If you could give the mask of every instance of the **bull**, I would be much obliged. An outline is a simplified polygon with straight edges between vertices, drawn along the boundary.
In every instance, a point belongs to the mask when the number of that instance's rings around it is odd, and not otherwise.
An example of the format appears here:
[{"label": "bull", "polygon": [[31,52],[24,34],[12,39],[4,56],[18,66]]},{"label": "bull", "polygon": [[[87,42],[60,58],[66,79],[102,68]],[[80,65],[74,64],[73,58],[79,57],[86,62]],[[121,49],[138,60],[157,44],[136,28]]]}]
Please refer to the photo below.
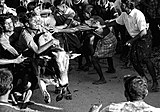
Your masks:
[{"label": "bull", "polygon": [[72,59],[73,59],[80,55],[81,54],[76,54],[69,52],[64,51],[64,49],[60,47],[59,42],[58,40],[53,37],[51,33],[48,32],[44,33],[37,34],[35,38],[34,36],[34,41],[36,42],[38,46],[41,46],[45,44],[46,42],[51,40],[53,38],[56,44],[52,46],[48,49],[42,53],[37,55],[38,54],[34,54],[32,62],[33,68],[38,80],[38,84],[44,98],[44,100],[46,103],[50,103],[51,101],[50,95],[47,90],[47,86],[52,85],[56,86],[56,88],[59,88],[58,95],[56,98],[56,101],[59,101],[66,97],[67,100],[71,100],[72,98],[71,92],[69,90],[68,70],[69,64],[69,60]]},{"label": "bull", "polygon": [[[74,54],[68,53],[63,50],[57,52],[51,51],[52,55],[51,57],[46,55],[40,56],[40,60],[41,59],[43,60],[43,64],[38,64],[37,73],[38,73],[37,77],[38,79],[38,83],[43,96],[46,103],[50,103],[51,101],[50,95],[47,90],[47,86],[49,85],[53,85],[59,88],[58,96],[56,97],[56,101],[59,101],[63,99],[64,98],[68,99],[66,100],[71,100],[72,98],[72,96],[68,86],[69,86],[68,74],[69,62],[70,59],[73,59],[80,55],[81,54]],[[50,61],[54,61],[52,63],[50,64],[49,65]],[[52,68],[51,65],[51,64],[52,64]],[[48,70],[49,72],[46,71]]]}]

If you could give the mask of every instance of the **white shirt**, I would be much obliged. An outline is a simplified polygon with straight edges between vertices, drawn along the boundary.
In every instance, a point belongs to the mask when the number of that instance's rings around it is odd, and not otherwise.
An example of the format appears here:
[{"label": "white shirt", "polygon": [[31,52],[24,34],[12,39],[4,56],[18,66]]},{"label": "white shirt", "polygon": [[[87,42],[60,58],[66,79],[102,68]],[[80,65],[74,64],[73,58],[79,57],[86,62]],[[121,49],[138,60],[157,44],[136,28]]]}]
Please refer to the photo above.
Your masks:
[{"label": "white shirt", "polygon": [[116,20],[117,23],[121,25],[125,25],[126,28],[131,37],[133,37],[133,38],[137,35],[143,30],[147,28],[147,26],[144,14],[139,10],[137,9],[133,9],[129,15],[125,12],[122,12],[122,13]]},{"label": "white shirt", "polygon": [[139,101],[131,102],[127,101],[129,102],[114,103],[111,104],[102,109],[100,112],[160,112],[160,108],[157,108],[152,106],[148,104],[143,101]]}]

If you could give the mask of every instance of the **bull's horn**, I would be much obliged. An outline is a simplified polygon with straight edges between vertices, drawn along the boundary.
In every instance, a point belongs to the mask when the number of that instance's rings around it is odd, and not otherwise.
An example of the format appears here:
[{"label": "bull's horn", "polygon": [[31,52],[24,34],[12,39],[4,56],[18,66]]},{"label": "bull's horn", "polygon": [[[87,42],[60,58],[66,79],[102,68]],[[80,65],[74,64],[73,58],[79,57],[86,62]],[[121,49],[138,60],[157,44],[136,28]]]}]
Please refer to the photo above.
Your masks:
[{"label": "bull's horn", "polygon": [[70,59],[73,59],[81,55],[81,54],[72,53],[71,55],[70,53]]},{"label": "bull's horn", "polygon": [[59,55],[55,52],[53,52],[51,53],[57,57]]}]

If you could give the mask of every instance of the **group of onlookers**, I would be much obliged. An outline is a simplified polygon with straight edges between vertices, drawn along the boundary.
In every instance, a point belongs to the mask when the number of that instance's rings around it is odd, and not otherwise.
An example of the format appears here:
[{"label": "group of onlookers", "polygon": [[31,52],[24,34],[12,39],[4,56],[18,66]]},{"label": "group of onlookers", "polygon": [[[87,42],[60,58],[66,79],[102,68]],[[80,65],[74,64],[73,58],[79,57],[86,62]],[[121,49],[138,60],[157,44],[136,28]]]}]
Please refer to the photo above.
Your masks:
[{"label": "group of onlookers", "polygon": [[[16,4],[11,4],[6,0],[6,5],[4,0],[0,0],[0,55],[1,61],[0,59],[1,68],[7,67],[8,69],[12,71],[14,80],[10,79],[9,86],[13,82],[13,89],[10,94],[19,91],[28,95],[22,99],[24,103],[28,102],[33,90],[35,89],[38,82],[36,77],[37,73],[37,69],[35,66],[36,62],[31,59],[25,63],[25,57],[34,57],[42,54],[53,46],[58,51],[73,52],[82,54],[78,58],[78,70],[88,71],[92,64],[100,78],[92,84],[105,84],[106,82],[99,61],[101,59],[107,59],[108,67],[107,73],[116,73],[116,69],[113,62],[114,62],[113,57],[116,52],[121,54],[121,59],[125,59],[126,66],[130,62],[141,77],[136,77],[137,79],[129,80],[141,84],[145,82],[142,78],[148,80],[143,69],[143,65],[145,64],[150,75],[151,75],[153,84],[151,88],[152,91],[158,91],[159,89],[156,71],[153,63],[151,60],[151,52],[154,47],[158,47],[160,39],[158,38],[160,31],[159,32],[160,14],[160,4],[158,0],[141,0],[137,1],[133,0],[118,0],[114,1],[110,0],[48,0],[18,1],[19,5],[15,7]],[[140,103],[124,103],[122,107],[129,105],[140,106],[137,104],[144,104],[143,99],[147,92],[147,86],[146,83],[141,86],[146,93],[140,97],[136,97],[140,93],[134,93],[135,96],[129,91],[138,87],[140,87],[130,84],[134,87],[131,89],[126,83],[125,87],[128,100],[132,102],[137,101],[135,102],[143,101]],[[9,72],[2,68],[1,74],[11,74]],[[78,26],[86,27],[82,30],[72,29],[70,28],[78,28]],[[118,109],[115,105],[113,104],[111,107]],[[11,91],[6,90],[6,93],[1,95],[2,96]],[[50,64],[55,66],[55,62],[51,62]],[[85,64],[83,64],[83,56],[85,59]],[[55,67],[55,72],[58,73],[57,68]],[[98,112],[100,110],[93,110],[94,112]],[[19,80],[22,80],[18,86]],[[10,7],[6,6],[7,2]],[[90,29],[86,30],[88,26]],[[137,99],[130,99],[134,97]],[[147,24],[147,23],[149,23],[149,28]],[[6,97],[8,99],[8,93]]]}]

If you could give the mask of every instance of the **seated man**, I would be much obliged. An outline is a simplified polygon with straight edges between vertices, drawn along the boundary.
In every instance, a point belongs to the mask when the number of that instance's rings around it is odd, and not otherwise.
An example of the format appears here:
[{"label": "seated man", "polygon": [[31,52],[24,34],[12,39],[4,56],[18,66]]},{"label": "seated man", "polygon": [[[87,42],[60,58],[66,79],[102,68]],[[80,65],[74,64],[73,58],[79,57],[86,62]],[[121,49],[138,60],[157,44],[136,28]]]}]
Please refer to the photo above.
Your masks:
[{"label": "seated man", "polygon": [[[0,68],[7,68],[12,71],[14,79],[13,82],[14,87],[13,88],[11,93],[18,92],[25,93],[23,92],[29,91],[27,90],[31,87],[31,83],[28,80],[28,74],[26,72],[29,69],[24,69],[24,66],[21,66],[19,63],[23,61],[25,59],[21,54],[19,57],[19,54],[16,49],[15,50],[11,43],[15,40],[17,39],[15,38],[19,36],[15,34],[17,33],[16,32],[14,27],[14,23],[12,19],[12,15],[8,14],[4,14],[0,16],[0,26],[1,24],[0,33],[0,53],[1,51],[0,58]],[[13,103],[16,104],[18,103],[13,99],[15,97],[12,97]],[[21,80],[21,83],[17,83],[20,82]],[[23,70],[27,70],[25,71]]]},{"label": "seated man", "polygon": [[8,102],[9,95],[13,87],[12,80],[13,82],[13,77],[10,71],[6,69],[0,69],[0,112],[20,112],[20,110],[18,108],[14,107],[10,104]]},{"label": "seated man", "polygon": [[[101,112],[159,112],[160,110],[160,108],[156,108],[144,102],[144,98],[148,95],[148,86],[146,82],[142,77],[138,76],[131,76],[129,75],[124,77],[124,85],[125,89],[124,93],[127,100],[127,102],[115,103],[113,103],[107,106],[100,111]],[[89,112],[99,112],[100,108],[103,105],[98,106],[94,105],[90,110]]]},{"label": "seated man", "polygon": [[[1,25],[0,30],[0,52],[3,52],[0,54],[0,58],[11,59],[17,58],[19,55],[19,54],[16,49],[12,46],[12,42],[13,44],[17,39],[21,31],[20,32],[18,31],[17,33],[17,28],[14,27],[14,22],[12,18],[14,16],[11,14],[2,14],[4,15],[0,15],[0,27]],[[18,67],[17,69],[17,65],[15,68],[14,64],[12,67],[12,65],[8,65],[11,67],[9,69],[13,72],[14,70],[14,73],[19,71],[20,68]],[[22,79],[26,76],[22,75],[19,75],[21,76],[15,75],[13,76],[16,76],[16,78],[13,79],[18,79],[17,77],[23,77]],[[24,84],[24,86],[27,85],[28,82],[26,81]],[[7,67],[8,69],[8,66]]]},{"label": "seated man", "polygon": [[0,112],[23,112],[21,111],[26,112],[38,112],[38,111],[27,108],[27,110],[25,109],[21,110],[17,107],[11,105],[8,101],[9,96],[11,91],[13,88],[13,83],[12,85],[13,79],[12,73],[7,69],[3,68],[1,69],[0,70]]}]

